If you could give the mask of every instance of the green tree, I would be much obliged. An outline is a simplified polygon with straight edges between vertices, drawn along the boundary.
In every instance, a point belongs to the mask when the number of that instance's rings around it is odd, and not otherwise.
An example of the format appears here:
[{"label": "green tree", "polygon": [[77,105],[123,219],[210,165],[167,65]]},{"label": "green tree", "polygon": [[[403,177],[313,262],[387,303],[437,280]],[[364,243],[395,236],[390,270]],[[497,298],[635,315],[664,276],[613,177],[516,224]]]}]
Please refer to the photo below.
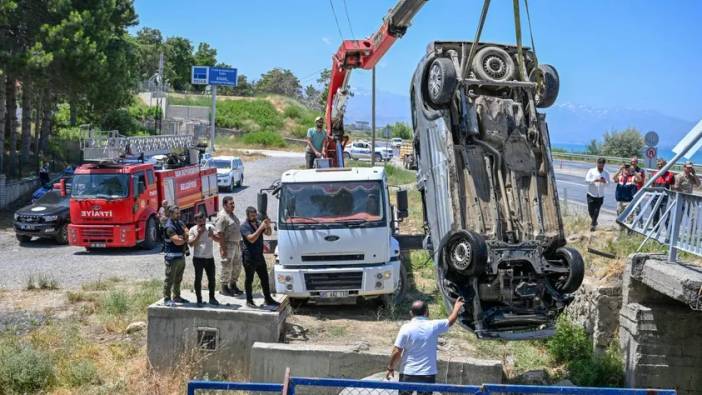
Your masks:
[{"label": "green tree", "polygon": [[191,68],[194,64],[193,49],[190,40],[180,37],[169,37],[164,44],[164,51],[166,59],[166,64],[164,74],[166,79],[176,91],[190,89],[190,82]]},{"label": "green tree", "polygon": [[241,74],[237,76],[237,86],[232,89],[232,94],[236,96],[253,96],[255,92],[255,86],[249,82],[246,75]]},{"label": "green tree", "polygon": [[602,146],[596,139],[592,139],[585,149],[585,153],[589,155],[600,155],[602,151]]},{"label": "green tree", "polygon": [[203,43],[199,43],[197,50],[193,55],[194,61],[194,65],[207,66],[214,66],[217,62],[216,58],[217,56],[217,50],[213,48],[207,43],[201,42]]},{"label": "green tree", "polygon": [[160,54],[164,51],[163,42],[163,37],[160,31],[161,30],[145,27],[138,31],[134,39],[138,56],[136,60],[136,72],[140,80],[145,80],[151,77],[158,69],[160,58]]},{"label": "green tree", "polygon": [[300,98],[301,85],[299,80],[290,70],[286,69],[275,68],[262,75],[256,84],[256,93],[269,93],[282,95],[295,98]]},{"label": "green tree", "polygon": [[326,108],[326,104],[328,96],[329,87],[331,76],[331,69],[325,69],[320,73],[320,77],[315,81],[322,86],[320,95],[318,101],[322,109]]},{"label": "green tree", "polygon": [[643,138],[638,130],[634,128],[628,128],[622,131],[607,132],[604,136],[604,141],[602,145],[602,154],[606,156],[623,157],[638,156],[645,145]]},{"label": "green tree", "polygon": [[392,125],[392,132],[391,132],[393,137],[398,137],[404,139],[404,140],[411,139],[413,135],[412,130],[406,123],[398,122]]}]

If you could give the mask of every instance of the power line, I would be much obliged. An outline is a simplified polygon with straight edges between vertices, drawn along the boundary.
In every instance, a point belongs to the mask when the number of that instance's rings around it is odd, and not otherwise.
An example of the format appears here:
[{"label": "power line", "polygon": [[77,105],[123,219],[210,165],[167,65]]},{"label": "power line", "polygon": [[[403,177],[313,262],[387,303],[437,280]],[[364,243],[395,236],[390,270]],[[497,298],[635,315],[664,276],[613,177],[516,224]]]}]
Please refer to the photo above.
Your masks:
[{"label": "power line", "polygon": [[346,16],[350,31],[351,31],[351,36],[355,41],[355,34],[354,34],[349,14],[346,0],[343,0],[344,8]]},{"label": "power line", "polygon": [[339,34],[342,41],[344,40],[343,36],[338,19],[333,4],[332,0],[329,0],[329,2],[336,24],[338,31]]}]

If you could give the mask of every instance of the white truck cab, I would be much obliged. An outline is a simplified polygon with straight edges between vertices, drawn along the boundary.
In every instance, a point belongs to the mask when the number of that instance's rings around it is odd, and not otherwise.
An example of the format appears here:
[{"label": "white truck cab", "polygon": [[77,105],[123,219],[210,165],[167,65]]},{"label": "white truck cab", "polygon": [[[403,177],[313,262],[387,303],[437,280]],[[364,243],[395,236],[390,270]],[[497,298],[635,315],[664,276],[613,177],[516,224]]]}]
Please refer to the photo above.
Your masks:
[{"label": "white truck cab", "polygon": [[276,292],[286,294],[293,299],[320,299],[388,296],[400,291],[404,286],[400,260],[400,248],[393,231],[396,219],[390,202],[385,172],[383,167],[366,168],[341,168],[290,170],[283,174],[280,182],[277,226],[278,230],[278,241],[275,253],[274,280]]}]

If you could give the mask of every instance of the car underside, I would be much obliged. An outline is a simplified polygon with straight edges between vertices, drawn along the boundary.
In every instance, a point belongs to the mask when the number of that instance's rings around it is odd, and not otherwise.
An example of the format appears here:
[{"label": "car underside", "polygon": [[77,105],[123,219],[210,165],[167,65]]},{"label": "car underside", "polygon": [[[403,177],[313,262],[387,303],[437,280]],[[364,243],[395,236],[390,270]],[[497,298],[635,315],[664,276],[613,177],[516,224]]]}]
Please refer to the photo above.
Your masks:
[{"label": "car underside", "polygon": [[556,318],[567,305],[583,280],[584,266],[580,252],[566,246],[550,150],[549,134],[544,115],[536,111],[554,103],[558,92],[558,75],[552,66],[538,64],[534,53],[528,49],[496,44],[461,42],[433,42],[417,67],[411,85],[412,116],[415,135],[413,143],[418,172],[418,185],[424,208],[427,249],[431,252],[436,266],[438,286],[447,305],[452,305],[459,296],[467,301],[459,322],[482,338],[523,339],[543,338],[552,335]]}]

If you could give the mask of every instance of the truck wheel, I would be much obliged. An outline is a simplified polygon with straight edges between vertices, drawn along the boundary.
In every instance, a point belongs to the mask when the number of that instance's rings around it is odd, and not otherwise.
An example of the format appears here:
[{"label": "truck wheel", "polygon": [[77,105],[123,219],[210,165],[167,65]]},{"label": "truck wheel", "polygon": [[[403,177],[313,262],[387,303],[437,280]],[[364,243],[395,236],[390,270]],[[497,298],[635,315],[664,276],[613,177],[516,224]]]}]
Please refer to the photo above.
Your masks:
[{"label": "truck wheel", "polygon": [[537,87],[535,97],[535,103],[537,108],[547,108],[554,104],[559,93],[559,88],[560,84],[559,80],[559,76],[556,70],[553,66],[546,64],[541,64],[530,73],[529,79],[533,82],[537,82]]},{"label": "truck wheel", "polygon": [[580,253],[572,247],[561,247],[556,250],[555,254],[555,258],[560,260],[563,264],[567,266],[569,270],[568,274],[561,273],[549,275],[548,279],[551,284],[557,291],[565,293],[571,293],[576,291],[582,283],[584,278],[584,262]]},{"label": "truck wheel", "polygon": [[501,48],[493,46],[486,46],[478,51],[475,56],[472,63],[472,69],[479,79],[495,82],[502,82],[512,79],[515,73],[515,65],[513,60],[507,52]]},{"label": "truck wheel", "polygon": [[400,268],[400,276],[398,288],[394,293],[390,294],[383,295],[380,299],[381,304],[386,308],[393,305],[399,305],[403,300],[406,292],[408,281],[408,277],[405,265],[401,263]]},{"label": "truck wheel", "polygon": [[449,267],[461,274],[465,276],[475,276],[481,274],[484,270],[487,257],[487,246],[483,237],[475,232],[467,230],[459,230],[449,237],[443,250],[443,255]]},{"label": "truck wheel", "polygon": [[29,242],[33,238],[30,236],[24,235],[20,235],[16,234],[16,237],[20,244]]},{"label": "truck wheel", "polygon": [[441,57],[435,59],[431,64],[425,80],[426,91],[431,102],[435,105],[442,106],[448,103],[453,96],[457,83],[457,78],[455,69],[453,63],[450,59]]},{"label": "truck wheel", "polygon": [[290,306],[295,309],[300,308],[306,305],[309,299],[305,298],[289,298]]},{"label": "truck wheel", "polygon": [[56,235],[55,238],[56,243],[59,244],[64,245],[68,243],[68,238],[67,240],[68,234],[68,224],[64,224],[60,229]]},{"label": "truck wheel", "polygon": [[158,233],[155,220],[152,216],[147,220],[144,240],[141,245],[143,249],[148,250],[155,248],[158,240]]}]

